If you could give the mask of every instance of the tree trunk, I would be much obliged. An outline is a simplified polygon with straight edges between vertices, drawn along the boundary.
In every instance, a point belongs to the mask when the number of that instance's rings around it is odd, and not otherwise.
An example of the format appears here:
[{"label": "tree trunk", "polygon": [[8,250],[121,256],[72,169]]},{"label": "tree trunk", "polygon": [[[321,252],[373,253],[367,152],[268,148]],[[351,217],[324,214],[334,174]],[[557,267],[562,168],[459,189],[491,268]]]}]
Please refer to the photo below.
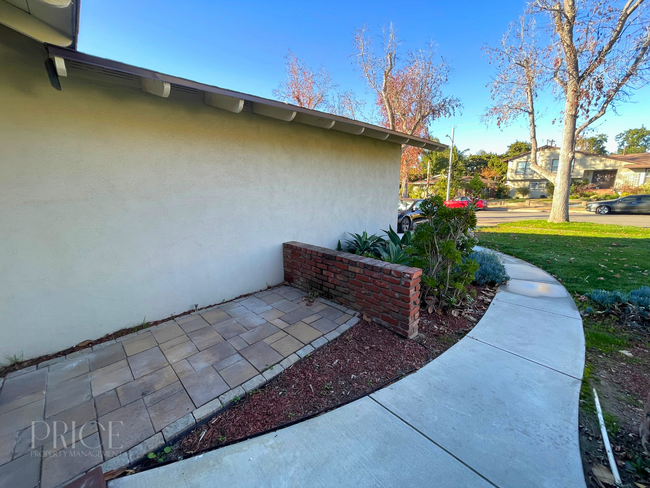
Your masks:
[{"label": "tree trunk", "polygon": [[569,82],[567,88],[563,131],[560,156],[551,211],[548,221],[554,223],[569,222],[569,198],[571,182],[571,168],[575,155],[575,134],[577,118],[578,102],[578,93],[579,87],[576,79]]},{"label": "tree trunk", "polygon": [[408,177],[406,176],[405,175],[402,181],[402,198],[408,198]]},{"label": "tree trunk", "polygon": [[548,222],[555,223],[569,222],[569,199],[571,180],[571,168],[575,153],[575,135],[580,97],[580,74],[578,56],[574,43],[573,32],[577,9],[574,0],[564,0],[562,12],[558,9],[554,11],[554,20],[561,42],[564,53],[564,61],[566,65],[566,80],[561,86],[565,95],[565,101],[564,122],[560,156],[551,211]]},{"label": "tree trunk", "polygon": [[531,156],[530,165],[531,169],[554,184],[555,184],[555,177],[552,172],[545,169],[537,164],[537,155],[538,145],[536,135],[536,125],[534,103],[534,97],[532,91],[532,76],[527,72],[527,87],[526,91],[528,104],[529,128],[531,147]]}]

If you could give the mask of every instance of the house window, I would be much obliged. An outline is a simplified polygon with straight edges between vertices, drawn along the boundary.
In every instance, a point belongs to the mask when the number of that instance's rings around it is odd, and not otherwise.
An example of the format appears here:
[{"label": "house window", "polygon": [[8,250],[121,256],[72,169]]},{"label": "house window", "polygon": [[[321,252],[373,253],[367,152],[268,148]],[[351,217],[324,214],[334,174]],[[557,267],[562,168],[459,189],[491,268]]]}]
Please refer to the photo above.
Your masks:
[{"label": "house window", "polygon": [[526,176],[526,175],[530,174],[529,167],[529,162],[527,161],[525,162],[517,162],[515,174],[518,175]]},{"label": "house window", "polygon": [[530,190],[545,190],[547,186],[547,182],[545,181],[538,181],[534,182],[530,182],[529,186]]},{"label": "house window", "polygon": [[[559,159],[552,159],[551,164],[551,172],[557,172],[559,165]],[[573,172],[575,164],[575,159],[574,159],[571,164],[571,168],[570,172]]]},{"label": "house window", "polygon": [[552,159],[551,166],[551,171],[553,172],[557,172],[559,164],[559,159]]}]

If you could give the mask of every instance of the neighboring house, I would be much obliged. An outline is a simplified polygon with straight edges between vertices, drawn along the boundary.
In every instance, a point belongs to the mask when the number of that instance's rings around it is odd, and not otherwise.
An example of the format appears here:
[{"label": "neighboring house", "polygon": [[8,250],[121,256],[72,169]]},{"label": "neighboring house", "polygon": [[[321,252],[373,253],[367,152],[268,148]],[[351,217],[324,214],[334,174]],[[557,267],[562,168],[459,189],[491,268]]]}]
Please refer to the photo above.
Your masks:
[{"label": "neighboring house", "polygon": [[650,153],[639,153],[635,154],[620,155],[618,154],[608,156],[611,158],[627,163],[624,168],[629,171],[622,174],[623,182],[634,186],[638,186],[650,182]]},{"label": "neighboring house", "polygon": [[[638,185],[643,184],[646,180],[650,165],[649,154],[613,155],[601,155],[588,153],[581,151],[576,151],[576,156],[572,166],[571,175],[572,179],[586,180],[600,189],[611,189],[626,183]],[[507,185],[512,188],[511,195],[515,194],[517,188],[526,187],[530,188],[530,198],[537,198],[548,196],[547,187],[548,181],[530,167],[530,152],[508,159]],[[556,172],[559,163],[560,147],[544,146],[538,149],[538,164],[549,171]]]},{"label": "neighboring house", "polygon": [[[492,180],[486,178],[480,177],[481,180],[485,186],[489,193],[489,197],[493,197],[494,189],[499,183]],[[410,186],[418,188],[425,190],[427,185],[427,179],[414,181],[409,183]],[[431,189],[443,175],[436,175],[429,178],[429,185]],[[464,184],[468,183],[473,179],[474,175],[469,175],[467,176],[463,176],[461,179]],[[457,195],[465,195],[465,189],[461,188],[457,193]]]},{"label": "neighboring house", "polygon": [[[333,248],[347,231],[377,233],[395,221],[402,143],[437,151],[445,145],[340,117],[182,79],[77,52],[60,45],[75,45],[76,26],[61,35],[65,8],[46,13],[48,4],[34,0],[39,18],[0,0],[0,25],[0,39],[0,132],[2,138],[0,172],[0,358],[24,354],[25,358],[51,353],[141,322],[162,319],[198,307],[219,303],[283,282],[283,242],[296,241]],[[76,19],[76,9],[68,7],[68,14]]]}]

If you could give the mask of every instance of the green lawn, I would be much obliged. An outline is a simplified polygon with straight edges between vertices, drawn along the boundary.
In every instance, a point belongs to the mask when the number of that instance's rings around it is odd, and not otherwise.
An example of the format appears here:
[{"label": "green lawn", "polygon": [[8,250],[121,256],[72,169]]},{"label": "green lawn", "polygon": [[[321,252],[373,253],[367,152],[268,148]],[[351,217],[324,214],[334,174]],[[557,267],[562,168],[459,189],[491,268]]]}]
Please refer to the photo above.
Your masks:
[{"label": "green lawn", "polygon": [[584,293],[596,289],[629,291],[644,285],[650,285],[650,230],[636,227],[585,223],[573,223],[553,224],[537,220],[501,224],[495,227],[479,228],[479,244],[517,257],[535,265],[558,277],[570,292]]}]

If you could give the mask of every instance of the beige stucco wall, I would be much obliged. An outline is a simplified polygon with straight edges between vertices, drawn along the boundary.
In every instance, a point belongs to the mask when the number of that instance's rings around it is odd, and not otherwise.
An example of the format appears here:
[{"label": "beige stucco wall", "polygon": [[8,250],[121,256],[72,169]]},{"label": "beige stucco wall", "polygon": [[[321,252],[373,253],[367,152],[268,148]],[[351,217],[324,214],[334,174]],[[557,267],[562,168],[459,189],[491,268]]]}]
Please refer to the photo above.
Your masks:
[{"label": "beige stucco wall", "polygon": [[[616,160],[597,155],[588,155],[580,153],[576,153],[574,166],[570,178],[577,179],[583,178],[591,181],[593,170],[618,170],[615,182],[615,185],[619,185],[625,182],[626,178],[634,173],[623,166],[631,163]],[[532,176],[516,175],[516,167],[518,162],[524,162],[530,159],[530,155],[523,155],[508,162],[507,184],[514,189],[509,193],[514,195],[515,189],[524,186],[529,186],[531,181],[546,181],[542,176],[532,172]],[[550,171],[552,166],[552,160],[560,158],[560,153],[559,149],[545,149],[538,152],[538,164]],[[530,198],[537,198],[542,194],[547,194],[547,192],[543,191],[531,191]]]},{"label": "beige stucco wall", "polygon": [[283,280],[282,242],[294,240],[332,248],[347,230],[376,232],[395,224],[400,151],[399,145],[244,113],[236,115],[199,103],[191,104],[73,78],[62,79],[63,89],[60,93],[50,86],[43,65],[44,49],[0,27],[0,248],[0,358],[18,353],[27,358],[56,351],[147,320],[160,319],[198,306],[202,307],[278,284]]}]

